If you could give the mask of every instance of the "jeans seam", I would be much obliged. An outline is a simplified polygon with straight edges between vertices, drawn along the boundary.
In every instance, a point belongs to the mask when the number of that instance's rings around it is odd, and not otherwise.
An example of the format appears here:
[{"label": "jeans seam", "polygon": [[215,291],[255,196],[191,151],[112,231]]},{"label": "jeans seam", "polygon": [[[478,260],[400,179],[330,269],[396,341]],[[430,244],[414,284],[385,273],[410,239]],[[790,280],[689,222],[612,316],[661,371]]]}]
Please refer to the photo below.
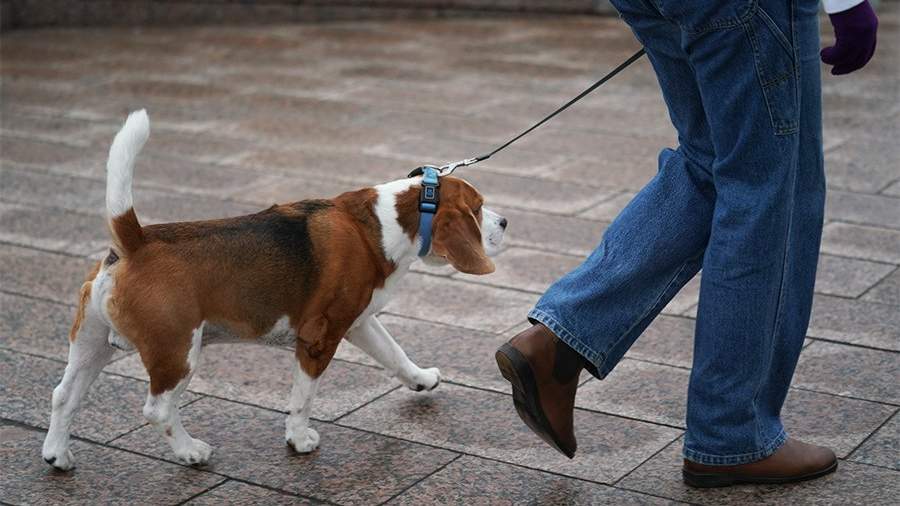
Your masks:
[{"label": "jeans seam", "polygon": [[756,14],[769,28],[782,47],[788,54],[791,58],[792,62],[796,60],[793,47],[791,43],[768,13],[761,7],[759,7]]},{"label": "jeans seam", "polygon": [[[761,74],[760,65],[761,57],[756,33],[752,26],[747,22],[742,22],[741,25],[747,37],[751,47],[753,55],[753,63],[756,75],[771,123],[776,135],[780,136],[792,134],[798,131],[799,127],[799,123],[795,120],[791,121],[787,121],[777,118],[772,106],[767,90],[771,89],[775,85],[788,79],[774,78],[766,82]],[[796,70],[797,66],[793,54],[791,58],[792,65]]]},{"label": "jeans seam", "polygon": [[[790,175],[787,219],[787,223],[784,233],[785,246],[781,264],[782,268],[779,282],[778,299],[776,305],[775,317],[770,338],[770,347],[767,360],[769,367],[771,366],[775,345],[774,345],[779,329],[782,325],[784,304],[787,288],[786,283],[788,264],[792,244],[791,237],[794,224],[794,207],[797,178],[799,160],[792,157],[790,169]],[[753,397],[752,404],[755,415],[758,411],[758,403],[762,388],[762,378],[759,383]],[[757,413],[757,438],[761,435],[760,421]],[[794,28],[793,10],[792,8],[791,26],[792,32]],[[799,97],[797,97],[799,112]],[[799,156],[795,153],[794,157]]]}]

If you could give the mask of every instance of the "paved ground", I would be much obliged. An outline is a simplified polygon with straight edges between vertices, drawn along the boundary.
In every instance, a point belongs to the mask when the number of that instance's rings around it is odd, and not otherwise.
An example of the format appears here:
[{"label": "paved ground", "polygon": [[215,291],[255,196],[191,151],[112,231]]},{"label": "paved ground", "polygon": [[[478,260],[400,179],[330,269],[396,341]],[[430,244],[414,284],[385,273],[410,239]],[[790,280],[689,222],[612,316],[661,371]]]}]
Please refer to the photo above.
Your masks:
[{"label": "paved ground", "polygon": [[587,381],[578,395],[579,457],[569,462],[548,449],[524,428],[511,409],[511,399],[491,360],[494,348],[523,326],[525,313],[550,281],[572,267],[593,247],[614,214],[656,169],[656,152],[674,141],[650,67],[644,60],[578,107],[491,162],[464,172],[510,220],[509,247],[497,260],[498,273],[482,279],[424,268],[409,276],[404,293],[388,307],[383,320],[417,363],[441,367],[447,382],[431,394],[410,393],[348,346],[330,368],[313,412],[323,445],[311,456],[292,455],[283,444],[283,411],[289,387],[290,351],[249,346],[207,348],[182,414],[189,431],[217,447],[211,466],[198,470],[178,465],[140,415],[147,386],[137,358],[120,352],[97,383],[75,425],[77,469],[72,474],[55,474],[40,460],[40,444],[48,419],[50,393],[65,366],[67,331],[81,277],[108,241],[103,222],[103,167],[108,144],[128,109],[148,107],[154,131],[137,168],[136,208],[144,222],[228,216],[282,201],[321,196],[401,176],[417,164],[463,158],[481,152],[546,113],[638,47],[619,20],[591,18],[360,23],[252,28],[24,31],[2,36],[2,159],[0,214],[0,501],[11,503],[320,503],[649,503],[888,504],[900,496],[900,268],[900,82],[900,5],[886,4],[876,60],[862,72],[841,80],[826,75],[826,141],[830,194],[813,321],[786,408],[785,422],[792,434],[834,448],[842,460],[838,474],[811,484],[697,492],[680,484],[679,460],[697,284],[692,281],[639,341],[609,379]]}]

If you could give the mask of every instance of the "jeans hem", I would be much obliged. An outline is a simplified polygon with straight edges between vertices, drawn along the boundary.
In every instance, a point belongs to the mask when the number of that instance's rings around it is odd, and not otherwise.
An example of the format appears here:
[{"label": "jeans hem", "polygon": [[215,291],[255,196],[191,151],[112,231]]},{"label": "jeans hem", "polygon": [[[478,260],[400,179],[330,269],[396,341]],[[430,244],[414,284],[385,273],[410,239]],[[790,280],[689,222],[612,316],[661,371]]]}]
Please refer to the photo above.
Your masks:
[{"label": "jeans hem", "polygon": [[764,459],[776,452],[787,440],[787,434],[783,429],[775,438],[758,451],[750,453],[731,455],[713,455],[700,452],[684,447],[683,452],[684,458],[693,462],[706,465],[717,465],[726,466],[746,464]]},{"label": "jeans hem", "polygon": [[537,308],[533,308],[526,316],[531,320],[542,324],[550,330],[563,342],[578,353],[594,367],[595,371],[599,371],[601,365],[604,361],[604,355],[592,349],[579,339],[576,335],[569,331],[553,317]]}]

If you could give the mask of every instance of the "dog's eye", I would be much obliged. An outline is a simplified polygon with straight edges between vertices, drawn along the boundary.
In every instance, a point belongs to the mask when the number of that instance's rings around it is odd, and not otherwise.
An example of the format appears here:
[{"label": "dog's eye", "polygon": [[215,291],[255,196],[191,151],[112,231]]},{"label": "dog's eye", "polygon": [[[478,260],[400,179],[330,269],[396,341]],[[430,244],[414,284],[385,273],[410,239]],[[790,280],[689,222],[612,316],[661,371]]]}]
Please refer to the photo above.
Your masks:
[{"label": "dog's eye", "polygon": [[482,211],[482,206],[478,206],[473,212],[474,215],[479,217]]}]

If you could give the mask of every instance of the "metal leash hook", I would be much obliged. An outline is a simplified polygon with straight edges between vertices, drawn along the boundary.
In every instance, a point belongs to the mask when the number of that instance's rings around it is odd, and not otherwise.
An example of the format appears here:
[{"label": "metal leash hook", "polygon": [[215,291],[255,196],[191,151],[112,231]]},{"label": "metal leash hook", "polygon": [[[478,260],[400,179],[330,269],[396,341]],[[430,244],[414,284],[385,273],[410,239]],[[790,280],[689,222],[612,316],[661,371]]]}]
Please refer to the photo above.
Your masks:
[{"label": "metal leash hook", "polygon": [[442,177],[447,176],[453,173],[457,168],[471,165],[480,161],[479,158],[470,158],[450,163],[444,165],[439,168],[439,176]]}]

